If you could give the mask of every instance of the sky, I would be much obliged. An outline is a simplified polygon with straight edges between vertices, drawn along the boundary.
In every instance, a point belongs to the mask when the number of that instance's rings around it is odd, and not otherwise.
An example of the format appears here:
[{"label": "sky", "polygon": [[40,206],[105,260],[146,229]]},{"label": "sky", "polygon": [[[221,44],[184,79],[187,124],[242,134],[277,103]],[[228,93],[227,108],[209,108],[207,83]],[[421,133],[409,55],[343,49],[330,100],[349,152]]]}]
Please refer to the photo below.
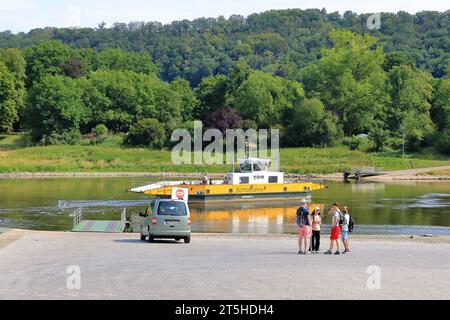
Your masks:
[{"label": "sky", "polygon": [[312,8],[326,8],[328,12],[338,11],[342,13],[349,10],[359,13],[393,12],[406,11],[412,13],[424,10],[446,11],[450,9],[448,0],[354,0],[0,0],[0,31],[9,30],[15,33],[48,26],[57,27],[95,27],[104,20],[108,26],[117,21],[121,22],[140,21],[157,21],[168,24],[172,21],[186,19],[190,20],[201,17],[218,17],[222,15],[227,18],[233,14],[247,15],[273,9],[299,8],[303,9]]}]

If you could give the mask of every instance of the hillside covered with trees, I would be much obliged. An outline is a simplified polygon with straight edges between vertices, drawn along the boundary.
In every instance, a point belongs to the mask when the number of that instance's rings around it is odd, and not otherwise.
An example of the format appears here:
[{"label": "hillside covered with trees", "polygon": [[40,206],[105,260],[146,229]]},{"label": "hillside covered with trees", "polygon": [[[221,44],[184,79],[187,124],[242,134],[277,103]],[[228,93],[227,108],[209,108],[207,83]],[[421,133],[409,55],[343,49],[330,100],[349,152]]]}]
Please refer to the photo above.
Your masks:
[{"label": "hillside covered with trees", "polygon": [[77,144],[83,135],[99,141],[109,133],[124,134],[125,143],[156,148],[170,147],[170,134],[174,128],[191,128],[193,119],[202,120],[208,126],[223,130],[239,126],[245,128],[280,128],[283,146],[330,146],[344,143],[353,149],[378,151],[400,149],[405,138],[407,150],[415,151],[431,146],[450,154],[450,12],[421,12],[413,15],[403,12],[382,15],[381,31],[366,29],[367,15],[328,13],[324,10],[296,10],[276,10],[249,16],[174,22],[168,25],[156,23],[117,23],[108,29],[103,23],[98,28],[68,29],[46,28],[18,34],[0,31],[0,94],[0,132],[29,131],[36,144]]}]

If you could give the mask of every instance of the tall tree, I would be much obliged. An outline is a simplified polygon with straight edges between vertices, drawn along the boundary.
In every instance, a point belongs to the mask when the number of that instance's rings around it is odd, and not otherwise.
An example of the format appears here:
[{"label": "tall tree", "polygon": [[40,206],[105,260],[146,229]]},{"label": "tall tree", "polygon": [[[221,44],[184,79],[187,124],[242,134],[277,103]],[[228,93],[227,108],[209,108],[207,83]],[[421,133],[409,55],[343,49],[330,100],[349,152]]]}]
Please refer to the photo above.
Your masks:
[{"label": "tall tree", "polygon": [[198,107],[194,109],[194,118],[202,120],[208,115],[226,104],[227,93],[229,86],[229,78],[224,75],[218,75],[216,76],[211,76],[204,78],[198,87],[195,91],[196,96],[199,101]]},{"label": "tall tree", "polygon": [[[432,112],[433,119],[437,126],[438,131],[436,135],[436,144],[439,150],[443,153],[450,155],[450,79],[449,75],[438,83],[433,103]],[[449,69],[450,72],[450,66]]]},{"label": "tall tree", "polygon": [[329,110],[338,115],[347,135],[366,133],[375,125],[376,121],[385,117],[385,107],[389,97],[386,93],[386,75],[383,69],[384,55],[380,47],[374,48],[377,39],[369,35],[357,35],[349,31],[334,30],[329,34],[333,42],[333,48],[323,50],[323,58],[316,64],[308,67],[304,70],[303,79],[306,90],[311,97],[318,97],[322,100]]},{"label": "tall tree", "polygon": [[11,116],[11,121],[18,121],[23,114],[23,109],[25,105],[25,95],[26,97],[25,82],[26,77],[25,70],[25,61],[21,52],[17,49],[0,49],[0,62],[4,63],[9,72],[13,75],[14,79],[14,87],[15,91],[14,95],[14,101],[16,112],[17,116]]},{"label": "tall tree", "polygon": [[17,108],[17,92],[15,86],[15,77],[8,69],[2,61],[0,61],[0,132],[4,132],[9,133],[13,128],[14,123],[18,119]]},{"label": "tall tree", "polygon": [[80,133],[79,129],[81,124],[87,122],[89,115],[89,110],[86,109],[82,101],[82,97],[83,91],[79,80],[75,80],[61,76],[52,76],[48,75],[41,78],[39,82],[34,82],[34,86],[30,89],[29,106],[27,112],[27,122],[31,132],[33,141],[40,142],[44,144],[61,143],[72,143],[79,139]]},{"label": "tall tree", "polygon": [[236,92],[233,102],[233,104],[239,114],[245,119],[251,120],[255,121],[258,126],[263,127],[271,127],[276,124],[281,124],[283,116],[287,113],[304,98],[304,92],[301,84],[294,81],[289,81],[280,77],[276,77],[260,71],[255,71],[250,74],[247,80],[243,82]]},{"label": "tall tree", "polygon": [[62,70],[62,74],[68,77],[73,78],[78,78],[82,77],[86,75],[86,70],[81,60],[72,58],[66,63],[64,63],[60,66]]},{"label": "tall tree", "polygon": [[440,131],[450,130],[450,76],[445,78],[438,82],[434,99],[432,112],[433,118],[437,126]]},{"label": "tall tree", "polygon": [[24,50],[24,54],[26,62],[27,88],[31,87],[34,81],[38,81],[43,77],[47,75],[57,75],[61,73],[61,66],[69,61],[73,53],[71,48],[59,41],[53,40],[46,40]]},{"label": "tall tree", "polygon": [[205,120],[205,126],[208,128],[216,129],[220,130],[224,135],[227,129],[232,129],[236,127],[241,124],[242,120],[241,118],[231,107],[227,106],[228,107],[222,107],[218,109],[212,113],[207,116]]},{"label": "tall tree", "polygon": [[114,132],[128,132],[133,123],[135,123],[142,118],[155,118],[162,122],[177,121],[181,120],[182,96],[171,88],[169,84],[159,80],[156,76],[137,73],[130,71],[104,70],[100,70],[91,74],[89,78],[90,87],[86,94],[93,95],[84,97],[92,108],[94,117],[92,126],[101,123],[106,125],[108,129]]},{"label": "tall tree", "polygon": [[181,109],[181,115],[184,121],[193,120],[193,111],[198,107],[199,103],[189,84],[189,82],[183,79],[179,78],[170,83],[171,90],[180,96],[182,104]]},{"label": "tall tree", "polygon": [[423,71],[417,70],[407,64],[393,67],[389,73],[390,87],[390,94],[392,102],[388,110],[387,115],[389,129],[402,135],[405,134],[408,141],[408,147],[414,150],[418,149],[424,138],[434,131],[434,126],[430,117],[431,101],[433,92],[432,79],[430,75]]},{"label": "tall tree", "polygon": [[159,149],[163,148],[166,141],[166,134],[165,130],[164,125],[160,123],[157,119],[151,118],[140,119],[135,125],[133,125],[127,138],[128,143],[137,146],[143,147],[147,147]]},{"label": "tall tree", "polygon": [[331,146],[342,138],[342,129],[337,125],[336,120],[330,113],[326,111],[324,105],[319,99],[315,98],[311,99],[306,99],[294,109],[292,123],[288,128],[288,132],[286,139],[290,146],[301,147]]}]

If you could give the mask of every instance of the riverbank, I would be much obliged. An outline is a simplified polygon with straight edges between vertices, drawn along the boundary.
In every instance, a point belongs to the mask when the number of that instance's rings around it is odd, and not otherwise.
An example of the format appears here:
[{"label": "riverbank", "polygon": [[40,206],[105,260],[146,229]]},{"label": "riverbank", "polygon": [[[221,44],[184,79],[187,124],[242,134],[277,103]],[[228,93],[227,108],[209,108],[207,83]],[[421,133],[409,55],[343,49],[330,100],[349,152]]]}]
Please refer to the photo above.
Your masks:
[{"label": "riverbank", "polygon": [[[377,181],[381,182],[398,181],[412,181],[437,182],[441,181],[446,182],[450,181],[450,173],[449,175],[450,166],[441,166],[439,167],[419,168],[403,170],[387,171],[383,175],[368,177],[363,178],[364,181]],[[314,177],[328,180],[339,181],[343,179],[343,173],[335,173],[333,174],[324,174],[326,175],[317,174],[313,175]]]},{"label": "riverbank", "polygon": [[[55,178],[134,178],[139,178],[184,179],[200,179],[201,175],[199,172],[195,173],[169,172],[20,172],[18,173],[0,173],[0,179],[32,179]],[[450,170],[450,166],[444,166],[442,167],[434,167],[405,170],[391,171],[384,175],[364,178],[365,181],[377,181],[381,182],[400,181],[446,182],[450,181],[450,174],[434,174],[443,171]],[[342,181],[343,177],[343,173],[334,173],[330,174],[310,174],[311,177],[320,179],[336,181]],[[207,173],[213,179],[222,179],[225,175],[222,173]],[[299,176],[295,174],[288,174],[287,177],[292,179]]]},{"label": "riverbank", "polygon": [[[153,172],[35,172],[22,172],[18,173],[0,173],[0,179],[28,179],[51,178],[122,178],[120,177],[127,178],[164,178],[164,177],[173,179],[184,178],[201,178],[200,172],[196,175],[195,173],[159,172],[151,173]],[[212,173],[208,175],[212,178],[223,178],[224,174]]]},{"label": "riverbank", "polygon": [[[276,236],[268,235],[261,236],[209,234],[194,234],[190,245],[168,241],[162,241],[151,244],[140,241],[135,234],[85,234],[14,230],[0,235],[0,299],[226,299],[303,299],[307,289],[309,299],[336,299],[336,292],[343,299],[449,299],[450,241],[448,237],[411,239],[407,237],[374,236],[368,237],[351,237],[351,254],[338,256],[315,255],[297,256],[296,236],[283,235]],[[81,273],[81,288],[76,290],[67,289],[68,266],[78,266]],[[367,285],[371,270],[380,270],[381,283],[378,289]],[[308,285],[295,275],[310,274],[312,269],[317,276],[308,278]],[[336,270],[345,270],[345,277],[336,277]],[[328,239],[323,239],[323,248],[328,247]],[[6,244],[5,237],[10,237]]]}]

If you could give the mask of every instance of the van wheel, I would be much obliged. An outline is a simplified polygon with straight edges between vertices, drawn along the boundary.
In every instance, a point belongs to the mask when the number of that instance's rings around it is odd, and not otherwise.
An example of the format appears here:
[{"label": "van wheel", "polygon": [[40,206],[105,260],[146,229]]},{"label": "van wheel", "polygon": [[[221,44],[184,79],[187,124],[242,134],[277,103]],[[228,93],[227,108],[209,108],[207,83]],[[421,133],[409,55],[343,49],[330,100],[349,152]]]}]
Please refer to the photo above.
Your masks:
[{"label": "van wheel", "polygon": [[149,235],[148,238],[148,242],[153,243],[155,240],[155,238]]},{"label": "van wheel", "polygon": [[141,241],[145,241],[146,240],[146,236],[141,233],[140,235],[140,239]]},{"label": "van wheel", "polygon": [[184,240],[185,243],[188,244],[191,242],[191,237],[189,236],[190,237],[185,237]]}]

